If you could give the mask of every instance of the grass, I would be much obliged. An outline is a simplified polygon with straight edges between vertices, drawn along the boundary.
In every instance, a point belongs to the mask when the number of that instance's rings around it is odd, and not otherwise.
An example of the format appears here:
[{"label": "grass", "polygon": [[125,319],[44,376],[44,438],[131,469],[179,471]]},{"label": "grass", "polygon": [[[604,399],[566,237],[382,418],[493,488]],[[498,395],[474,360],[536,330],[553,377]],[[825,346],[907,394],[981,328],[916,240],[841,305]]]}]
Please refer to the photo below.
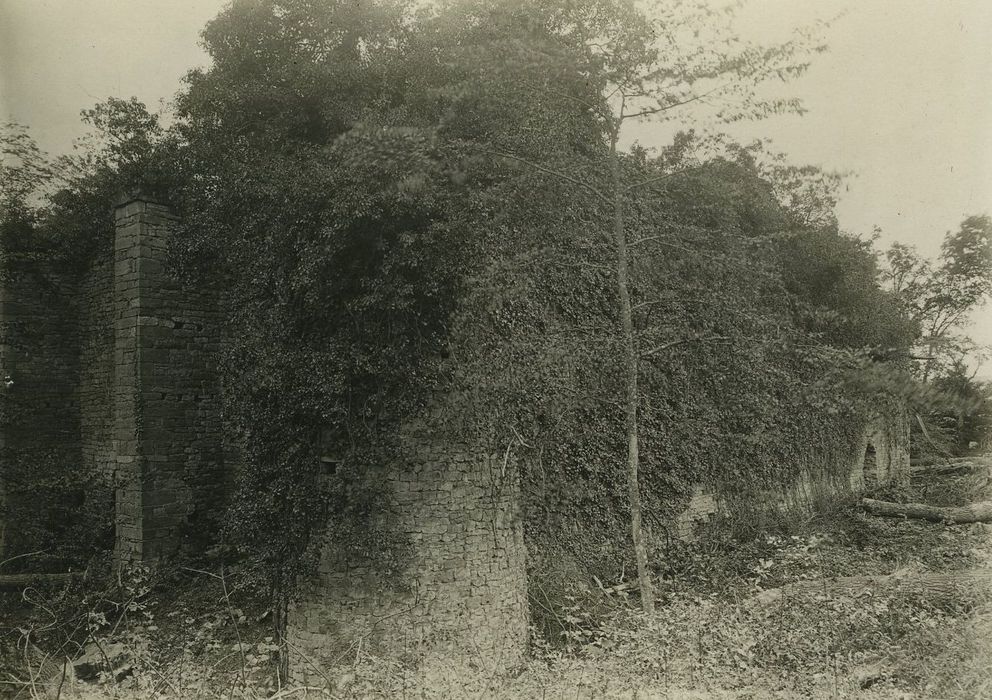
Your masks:
[{"label": "grass", "polygon": [[[824,504],[814,517],[780,519],[758,533],[730,519],[713,521],[695,544],[674,543],[657,553],[661,606],[653,617],[640,613],[630,597],[630,581],[599,581],[567,591],[558,586],[539,601],[560,622],[534,630],[531,659],[508,674],[488,667],[486,658],[454,659],[432,654],[397,661],[360,653],[349,666],[330,671],[325,689],[277,688],[272,683],[270,653],[276,648],[268,624],[236,590],[227,597],[217,579],[196,574],[172,583],[169,597],[150,591],[130,613],[131,669],[123,680],[62,688],[65,698],[144,697],[260,698],[264,697],[585,699],[594,698],[860,698],[871,700],[910,698],[970,699],[992,697],[992,607],[957,598],[935,601],[897,594],[829,598],[813,590],[779,603],[758,604],[755,593],[792,582],[834,576],[949,571],[992,566],[992,534],[986,526],[950,526],[865,516],[851,500]],[[949,503],[976,496],[962,484],[951,480],[941,497]],[[940,486],[929,482],[883,495],[909,500],[921,499],[921,487],[933,491]],[[136,590],[148,588],[139,579]]]}]

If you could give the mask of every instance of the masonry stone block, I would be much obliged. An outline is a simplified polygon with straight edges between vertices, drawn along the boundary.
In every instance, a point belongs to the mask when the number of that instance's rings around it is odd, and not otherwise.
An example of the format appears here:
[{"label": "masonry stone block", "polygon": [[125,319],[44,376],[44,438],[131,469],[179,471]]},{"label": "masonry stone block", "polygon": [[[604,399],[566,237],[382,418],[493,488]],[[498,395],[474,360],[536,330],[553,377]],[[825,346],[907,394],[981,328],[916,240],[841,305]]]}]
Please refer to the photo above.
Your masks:
[{"label": "masonry stone block", "polygon": [[[484,653],[490,661],[508,666],[520,660],[527,640],[526,558],[519,507],[519,487],[515,470],[501,471],[502,463],[467,445],[437,444],[420,434],[405,438],[406,457],[386,474],[392,514],[389,524],[392,531],[404,536],[410,552],[400,575],[377,571],[365,560],[344,558],[331,536],[321,555],[319,571],[348,571],[347,576],[324,576],[310,582],[302,599],[289,613],[290,646],[298,651],[291,660],[291,671],[300,681],[314,680],[340,660],[340,653],[358,641],[385,654],[442,649],[466,657]],[[474,498],[467,498],[448,487],[457,480],[479,485]]]},{"label": "masonry stone block", "polygon": [[[748,505],[771,509],[809,511],[819,496],[846,493],[860,493],[873,486],[889,483],[898,483],[909,477],[910,429],[906,408],[898,400],[879,398],[872,410],[864,416],[864,431],[859,441],[850,446],[850,452],[832,459],[824,457],[812,463],[799,464],[798,475],[790,482],[771,486],[757,497],[759,501]],[[720,498],[718,484],[696,484],[686,507],[673,518],[670,529],[674,536],[686,541],[694,539],[696,527],[727,507],[734,504]],[[755,494],[749,492],[748,498],[756,498]]]}]

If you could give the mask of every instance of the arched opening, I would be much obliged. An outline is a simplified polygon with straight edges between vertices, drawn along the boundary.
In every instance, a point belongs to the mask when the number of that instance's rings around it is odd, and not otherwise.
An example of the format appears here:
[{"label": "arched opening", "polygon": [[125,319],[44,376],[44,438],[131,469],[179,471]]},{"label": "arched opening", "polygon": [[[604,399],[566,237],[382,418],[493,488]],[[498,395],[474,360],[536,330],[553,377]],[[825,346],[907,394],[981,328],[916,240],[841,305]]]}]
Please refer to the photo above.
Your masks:
[{"label": "arched opening", "polygon": [[863,481],[866,489],[871,488],[876,485],[878,472],[877,456],[875,446],[869,443],[866,448],[863,463]]}]

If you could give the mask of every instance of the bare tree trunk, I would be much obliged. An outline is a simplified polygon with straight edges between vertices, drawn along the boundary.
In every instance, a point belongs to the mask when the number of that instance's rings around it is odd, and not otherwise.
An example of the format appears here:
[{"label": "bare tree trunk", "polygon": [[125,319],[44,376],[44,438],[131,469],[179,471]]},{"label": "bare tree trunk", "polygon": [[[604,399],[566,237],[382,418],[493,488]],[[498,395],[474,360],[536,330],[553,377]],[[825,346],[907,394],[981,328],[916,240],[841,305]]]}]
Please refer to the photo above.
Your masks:
[{"label": "bare tree trunk", "polygon": [[933,364],[934,349],[935,347],[934,331],[932,328],[928,339],[927,348],[927,360],[925,361],[923,375],[922,379],[923,383],[928,383],[929,377]]},{"label": "bare tree trunk", "polygon": [[874,515],[927,520],[933,522],[948,522],[956,524],[963,524],[981,522],[992,522],[992,502],[983,502],[957,507],[940,507],[916,503],[901,504],[864,498],[861,503],[863,508],[869,513]]},{"label": "bare tree trunk", "polygon": [[[290,683],[289,666],[289,652],[287,640],[288,604],[288,598],[285,592],[288,588],[287,584],[272,590],[270,597],[272,604],[272,621],[276,639],[279,647],[277,661],[276,671],[277,687],[282,688]],[[283,580],[281,574],[277,580]]]},{"label": "bare tree trunk", "polygon": [[642,530],[639,485],[638,414],[638,358],[634,339],[633,314],[629,288],[629,260],[623,214],[623,191],[617,149],[618,129],[614,129],[611,139],[611,162],[614,202],[614,234],[617,256],[617,290],[619,299],[624,359],[625,409],[625,426],[628,449],[626,474],[631,522],[631,532],[636,561],[642,608],[646,612],[654,612],[654,593],[648,569],[647,552]]}]

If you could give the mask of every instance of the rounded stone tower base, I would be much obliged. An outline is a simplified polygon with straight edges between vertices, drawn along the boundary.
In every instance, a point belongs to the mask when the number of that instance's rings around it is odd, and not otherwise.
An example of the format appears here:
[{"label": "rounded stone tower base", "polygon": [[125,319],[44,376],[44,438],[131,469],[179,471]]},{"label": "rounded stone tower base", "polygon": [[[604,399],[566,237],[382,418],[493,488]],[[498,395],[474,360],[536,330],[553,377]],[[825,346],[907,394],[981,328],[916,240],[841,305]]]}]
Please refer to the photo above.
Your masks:
[{"label": "rounded stone tower base", "polygon": [[484,668],[510,667],[520,661],[527,643],[526,559],[515,470],[503,458],[433,445],[429,438],[406,437],[407,461],[387,477],[390,527],[408,546],[401,573],[383,571],[369,559],[340,553],[330,537],[321,555],[318,572],[305,588],[302,599],[289,610],[287,630],[290,658],[292,680],[321,686],[334,676],[334,668],[353,662],[361,649],[385,657],[410,659],[425,654],[441,654],[469,661],[477,659]]}]

